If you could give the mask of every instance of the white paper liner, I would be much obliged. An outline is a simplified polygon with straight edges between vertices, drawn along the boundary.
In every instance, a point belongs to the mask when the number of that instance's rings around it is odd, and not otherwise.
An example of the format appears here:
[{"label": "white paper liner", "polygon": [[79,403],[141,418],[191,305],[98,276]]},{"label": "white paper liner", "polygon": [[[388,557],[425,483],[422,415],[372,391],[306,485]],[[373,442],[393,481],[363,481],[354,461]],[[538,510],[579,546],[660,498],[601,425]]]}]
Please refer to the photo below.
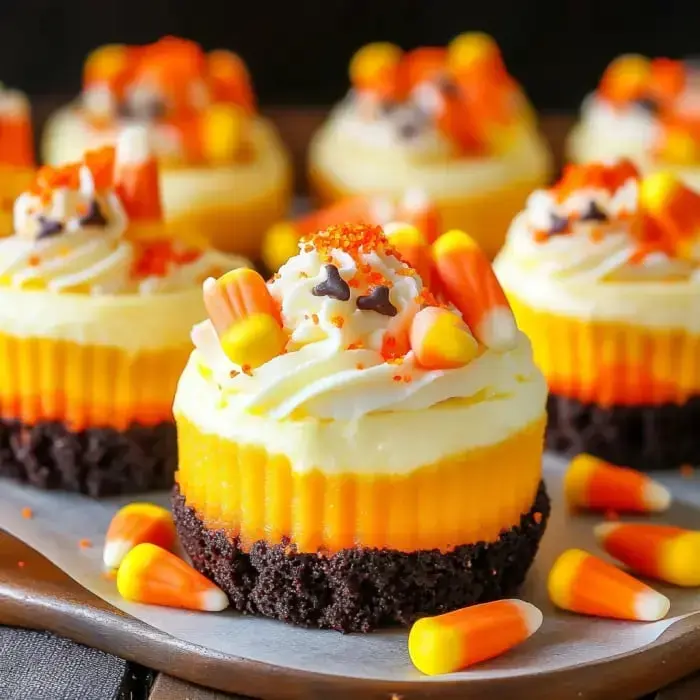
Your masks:
[{"label": "white paper liner", "polygon": [[[175,637],[231,655],[297,670],[376,680],[433,682],[447,679],[477,679],[507,677],[562,670],[641,649],[655,640],[678,619],[700,611],[700,589],[682,589],[653,582],[649,583],[670,597],[672,604],[669,618],[657,623],[618,622],[578,616],[555,610],[546,597],[546,577],[555,558],[562,550],[574,546],[602,555],[592,534],[592,526],[602,519],[595,515],[570,515],[563,504],[561,480],[564,462],[551,456],[545,457],[545,476],[553,503],[553,514],[533,569],[520,596],[538,606],[544,613],[543,627],[529,641],[504,656],[451,676],[425,677],[412,666],[408,657],[406,630],[348,635],[327,631],[305,630],[271,620],[228,612],[215,614],[195,613],[127,603],[120,598],[113,583],[101,577],[101,552],[104,534],[115,510],[131,498],[95,501],[79,496],[41,492],[0,479],[0,526],[46,556],[85,587],[118,608]],[[667,474],[658,476],[673,490],[676,500],[668,514],[648,519],[696,529],[700,526],[700,481]],[[150,500],[166,505],[170,497],[160,493]],[[94,547],[81,550],[79,540],[89,537]],[[29,506],[35,514],[31,520],[22,517],[21,510]]]}]

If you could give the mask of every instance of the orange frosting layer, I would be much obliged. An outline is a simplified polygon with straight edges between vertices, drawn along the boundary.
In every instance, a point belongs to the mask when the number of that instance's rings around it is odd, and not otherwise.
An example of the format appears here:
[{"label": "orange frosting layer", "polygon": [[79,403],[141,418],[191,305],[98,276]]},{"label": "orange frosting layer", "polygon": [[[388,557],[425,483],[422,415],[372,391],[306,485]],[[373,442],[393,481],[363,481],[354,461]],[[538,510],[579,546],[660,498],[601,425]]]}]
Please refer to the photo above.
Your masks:
[{"label": "orange frosting layer", "polygon": [[179,376],[186,362],[190,350],[188,345],[132,354],[118,348],[83,345],[72,342],[33,338],[19,338],[0,333],[0,418],[16,419],[28,424],[44,421],[62,421],[74,430],[82,430],[89,427],[109,427],[124,429],[134,422],[151,425],[172,419],[172,401]]},{"label": "orange frosting layer", "polygon": [[500,532],[519,524],[521,514],[530,510],[541,476],[544,417],[502,443],[453,456],[404,474],[326,473],[318,469],[296,473],[285,455],[270,455],[262,447],[238,444],[227,439],[204,433],[182,415],[176,415],[179,445],[179,471],[176,478],[188,505],[194,508],[210,529],[225,529],[230,537],[239,536],[244,550],[260,539],[276,544],[287,536],[300,552],[335,551],[356,546],[386,548],[408,551],[437,548],[445,552],[457,545],[497,539]]},{"label": "orange frosting layer", "polygon": [[535,362],[544,374],[552,391],[562,396],[606,406],[674,403],[684,403],[692,396],[700,394],[700,338],[679,330],[652,329],[611,322],[586,321],[535,310],[512,295],[508,296],[519,327],[532,341]]}]

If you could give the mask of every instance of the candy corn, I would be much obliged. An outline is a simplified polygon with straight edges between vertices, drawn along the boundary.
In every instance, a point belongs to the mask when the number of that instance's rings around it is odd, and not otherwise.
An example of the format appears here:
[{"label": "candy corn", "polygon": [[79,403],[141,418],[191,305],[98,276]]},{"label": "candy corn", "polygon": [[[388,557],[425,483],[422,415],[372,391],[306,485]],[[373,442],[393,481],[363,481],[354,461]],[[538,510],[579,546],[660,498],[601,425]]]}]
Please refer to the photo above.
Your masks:
[{"label": "candy corn", "polygon": [[351,83],[358,90],[375,92],[384,97],[390,97],[396,91],[399,66],[403,54],[400,48],[394,44],[383,42],[375,42],[367,45],[358,50],[351,60],[349,70]]},{"label": "candy corn", "polygon": [[34,163],[32,129],[29,103],[26,97],[19,92],[12,90],[2,90],[0,85],[0,165],[6,165],[16,167],[33,167]]},{"label": "candy corn", "polygon": [[499,72],[502,67],[501,53],[498,46],[491,36],[481,32],[464,32],[451,41],[448,47],[448,66],[455,73],[470,71],[480,68],[492,68]]},{"label": "candy corn", "polygon": [[426,286],[430,285],[432,273],[432,262],[430,248],[425,237],[417,227],[408,224],[394,223],[385,225],[384,231],[390,243],[396,250],[404,261],[416,270]]},{"label": "candy corn", "polygon": [[410,629],[408,644],[410,658],[418,670],[428,675],[434,675],[454,672],[500,655],[526,640],[540,628],[543,618],[541,611],[529,603],[515,599],[487,603],[465,608],[439,616],[420,619]]},{"label": "candy corn", "polygon": [[138,545],[125,556],[117,574],[117,589],[124,599],[135,602],[156,605],[202,611],[220,611],[228,607],[229,601],[224,592],[180,558],[168,551],[150,543],[143,543]]},{"label": "candy corn", "polygon": [[205,306],[221,342],[222,348],[231,361],[240,366],[258,367],[283,352],[286,342],[286,336],[281,326],[277,305],[268,290],[264,280],[258,273],[247,268],[240,268],[231,271],[217,280],[210,278],[205,281],[203,288]]},{"label": "candy corn", "polygon": [[435,307],[426,307],[417,313],[412,322],[410,334],[410,343],[418,364],[427,369],[448,369],[461,367],[469,363],[478,353],[478,344],[460,317],[446,309]]},{"label": "candy corn", "polygon": [[159,182],[158,164],[151,150],[147,128],[140,126],[130,126],[123,130],[117,142],[115,169],[115,186],[121,201],[131,221],[149,222],[162,220],[162,213]]},{"label": "candy corn", "polygon": [[628,102],[643,96],[647,88],[651,74],[651,62],[643,56],[630,54],[621,56],[614,60],[607,68],[602,78],[599,88],[599,92],[605,99],[618,104]]},{"label": "candy corn", "polygon": [[493,271],[489,260],[473,239],[462,231],[454,230],[441,235],[432,246],[437,273],[450,301],[458,308],[467,324],[477,339],[489,348],[499,351],[511,349],[516,345],[518,333],[514,317],[504,293]]},{"label": "candy corn", "polygon": [[665,617],[671,605],[669,599],[621,570],[582,550],[576,549],[568,549],[557,559],[550,572],[548,580],[548,589],[550,598],[557,607],[573,612],[600,617],[644,621],[655,621]]},{"label": "candy corn", "polygon": [[150,503],[132,503],[121,508],[113,518],[107,532],[103,554],[103,560],[106,567],[111,568],[118,568],[126,554],[137,545],[145,542],[157,545],[166,549],[172,549],[176,541],[176,532],[171,513],[166,509]]},{"label": "candy corn", "polygon": [[203,156],[213,164],[223,164],[232,162],[241,149],[246,117],[242,108],[236,105],[219,103],[210,106],[203,114],[202,141]]},{"label": "candy corn", "polygon": [[595,529],[595,534],[601,545],[609,555],[620,561],[637,573],[680,586],[700,586],[700,532],[670,526],[651,524],[634,524],[607,522],[599,524]]},{"label": "candy corn", "polygon": [[657,172],[646,177],[641,181],[639,193],[639,206],[656,219],[676,253],[681,257],[693,257],[693,252],[697,247],[700,234],[700,195],[687,187],[672,172]]},{"label": "candy corn", "polygon": [[628,468],[616,466],[587,454],[580,454],[572,460],[564,478],[564,485],[567,502],[571,506],[603,511],[610,510],[621,512],[663,512],[669,507],[671,500],[670,492],[663,486],[644,474]]},{"label": "candy corn", "polygon": [[97,84],[105,86],[111,89],[121,89],[128,73],[134,62],[134,55],[132,50],[125,45],[113,44],[103,46],[93,51],[86,60],[84,68],[84,82],[87,87]]},{"label": "candy corn", "polygon": [[255,109],[255,99],[248,71],[244,61],[235,53],[225,50],[214,50],[208,54],[206,58],[213,99],[218,102],[232,103],[241,107],[250,114]]}]

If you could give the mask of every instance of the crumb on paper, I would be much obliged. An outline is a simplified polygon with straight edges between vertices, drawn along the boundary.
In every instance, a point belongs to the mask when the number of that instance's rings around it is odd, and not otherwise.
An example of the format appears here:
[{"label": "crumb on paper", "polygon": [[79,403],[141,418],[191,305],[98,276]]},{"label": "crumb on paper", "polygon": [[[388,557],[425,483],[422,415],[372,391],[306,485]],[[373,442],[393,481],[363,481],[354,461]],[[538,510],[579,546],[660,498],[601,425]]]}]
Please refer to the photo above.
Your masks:
[{"label": "crumb on paper", "polygon": [[82,549],[87,549],[92,547],[92,542],[89,538],[84,538],[79,541],[79,547]]},{"label": "crumb on paper", "polygon": [[21,509],[21,514],[24,519],[31,519],[34,517],[34,513],[32,509],[29,507],[25,507]]},{"label": "crumb on paper", "polygon": [[688,464],[680,466],[680,473],[683,478],[693,478],[695,470],[693,466]]}]

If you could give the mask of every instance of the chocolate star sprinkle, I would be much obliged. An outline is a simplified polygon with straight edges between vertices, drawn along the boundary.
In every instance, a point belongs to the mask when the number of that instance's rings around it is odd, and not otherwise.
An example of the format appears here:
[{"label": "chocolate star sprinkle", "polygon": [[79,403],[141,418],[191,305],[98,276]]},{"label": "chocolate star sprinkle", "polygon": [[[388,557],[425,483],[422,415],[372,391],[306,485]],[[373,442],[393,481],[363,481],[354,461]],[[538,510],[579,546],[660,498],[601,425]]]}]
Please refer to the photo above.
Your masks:
[{"label": "chocolate star sprinkle", "polygon": [[659,113],[659,105],[657,101],[652,97],[643,97],[634,101],[635,105],[646,112],[650,115],[654,116]]},{"label": "chocolate star sprinkle", "polygon": [[563,233],[568,229],[569,221],[567,217],[562,217],[552,212],[550,219],[551,223],[548,231],[549,235],[555,235]]},{"label": "chocolate star sprinkle", "polygon": [[341,301],[348,301],[350,298],[350,288],[346,281],[342,279],[336,266],[330,264],[325,265],[326,275],[326,280],[315,286],[312,290],[313,296],[326,296]]},{"label": "chocolate star sprinkle", "polygon": [[361,296],[357,298],[356,304],[358,309],[363,310],[375,311],[383,315],[392,317],[397,315],[398,312],[395,306],[390,302],[389,295],[389,288],[383,285],[375,287],[369,295]]},{"label": "chocolate star sprinkle", "polygon": [[608,216],[604,211],[599,208],[595,201],[591,201],[587,209],[582,213],[581,218],[582,221],[594,221],[603,222],[608,220]]},{"label": "chocolate star sprinkle", "polygon": [[84,226],[88,226],[105,227],[107,224],[107,220],[103,214],[99,204],[96,200],[92,200],[86,214],[80,220],[80,224]]},{"label": "chocolate star sprinkle", "polygon": [[38,219],[40,227],[39,231],[37,235],[37,239],[42,239],[51,237],[59,234],[63,232],[64,228],[63,224],[61,222],[53,220],[40,216]]}]

